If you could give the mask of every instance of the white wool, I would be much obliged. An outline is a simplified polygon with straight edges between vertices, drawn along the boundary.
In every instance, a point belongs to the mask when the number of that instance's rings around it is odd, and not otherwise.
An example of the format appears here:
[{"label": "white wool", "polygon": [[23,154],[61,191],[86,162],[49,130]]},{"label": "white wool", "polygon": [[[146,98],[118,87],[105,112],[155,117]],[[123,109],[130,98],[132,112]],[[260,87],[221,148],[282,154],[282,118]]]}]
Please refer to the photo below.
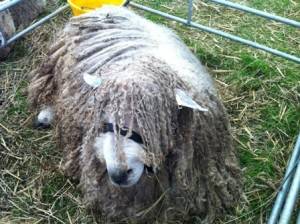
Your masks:
[{"label": "white wool", "polygon": [[[116,18],[117,16],[129,18],[127,25],[123,20],[124,26],[142,27],[143,32],[139,32],[139,35],[145,35],[144,39],[148,41],[141,42],[146,46],[136,49],[135,51],[131,51],[126,54],[129,58],[133,58],[139,54],[144,54],[143,51],[147,51],[147,55],[151,55],[165,62],[176,72],[180,79],[187,83],[192,87],[200,91],[207,91],[216,96],[216,91],[213,84],[213,81],[206,69],[179,38],[170,30],[166,27],[151,23],[147,20],[123,8],[119,8],[111,6],[104,6],[101,10],[93,11],[90,15],[94,15],[100,18],[103,16],[105,18],[108,14],[113,14]],[[127,58],[122,61],[118,62],[119,64],[126,63]],[[134,35],[134,31],[130,31],[132,35]],[[138,39],[136,44],[138,45],[139,41]]]}]

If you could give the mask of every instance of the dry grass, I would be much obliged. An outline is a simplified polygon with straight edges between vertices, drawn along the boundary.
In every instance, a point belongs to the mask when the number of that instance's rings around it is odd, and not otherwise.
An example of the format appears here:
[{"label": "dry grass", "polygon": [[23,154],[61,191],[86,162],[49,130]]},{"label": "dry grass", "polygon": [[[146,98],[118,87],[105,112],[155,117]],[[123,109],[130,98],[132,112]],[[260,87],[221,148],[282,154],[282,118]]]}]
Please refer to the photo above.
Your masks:
[{"label": "dry grass", "polygon": [[[245,196],[240,206],[227,217],[225,223],[264,223],[281,179],[296,136],[299,132],[300,120],[300,90],[299,65],[231,42],[219,37],[187,28],[174,22],[166,21],[156,16],[145,13],[146,17],[174,28],[190,47],[209,68],[214,76],[220,92],[230,115],[233,133],[244,174],[244,188]],[[51,43],[53,34],[60,29],[69,17],[69,13],[65,13],[33,33],[17,44],[8,60],[0,64],[0,207],[0,223],[92,223],[92,218],[87,215],[81,203],[79,194],[75,185],[66,179],[60,171],[61,153],[56,147],[50,131],[38,131],[31,128],[31,122],[33,115],[29,110],[26,98],[26,91],[28,72],[38,65],[46,51],[46,46]],[[195,20],[201,23],[219,28],[279,49],[288,51],[296,55],[300,55],[300,31],[296,29],[231,10],[203,1],[195,1]],[[279,0],[248,0],[241,3],[266,10],[300,21],[300,4],[295,1]],[[186,6],[181,1],[161,0],[159,1],[145,1],[144,4],[181,16],[186,15]]]},{"label": "dry grass", "polygon": [[[8,59],[0,64],[0,90],[1,94],[0,101],[0,154],[0,223],[85,223],[90,222],[91,218],[85,215],[84,207],[81,205],[80,196],[73,183],[66,179],[60,171],[59,166],[61,159],[61,152],[56,149],[54,140],[51,131],[38,131],[31,128],[33,115],[29,110],[26,98],[26,89],[28,82],[28,74],[33,68],[37,66],[43,57],[56,32],[62,28],[69,17],[71,13],[67,12],[37,30],[20,42],[16,44],[14,51]],[[59,3],[49,5],[49,11],[57,7]]]}]

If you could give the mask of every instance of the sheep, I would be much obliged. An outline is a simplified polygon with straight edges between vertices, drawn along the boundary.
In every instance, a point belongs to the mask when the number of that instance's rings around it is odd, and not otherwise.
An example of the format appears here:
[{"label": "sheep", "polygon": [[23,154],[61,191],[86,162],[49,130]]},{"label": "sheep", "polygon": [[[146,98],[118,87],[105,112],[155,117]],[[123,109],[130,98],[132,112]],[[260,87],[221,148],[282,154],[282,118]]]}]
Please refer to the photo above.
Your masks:
[{"label": "sheep", "polygon": [[228,118],[224,107],[219,98],[211,76],[175,33],[163,26],[155,24],[127,9],[120,7],[106,6],[98,10],[71,19],[50,49],[48,55],[37,69],[32,72],[32,79],[29,86],[29,101],[34,109],[39,111],[37,125],[54,127],[59,148],[63,148],[64,156],[63,169],[66,175],[78,180],[87,208],[102,221],[123,221],[153,223],[155,221],[187,220],[196,215],[205,223],[212,223],[223,214],[236,206],[241,194],[241,173],[232,143]]}]

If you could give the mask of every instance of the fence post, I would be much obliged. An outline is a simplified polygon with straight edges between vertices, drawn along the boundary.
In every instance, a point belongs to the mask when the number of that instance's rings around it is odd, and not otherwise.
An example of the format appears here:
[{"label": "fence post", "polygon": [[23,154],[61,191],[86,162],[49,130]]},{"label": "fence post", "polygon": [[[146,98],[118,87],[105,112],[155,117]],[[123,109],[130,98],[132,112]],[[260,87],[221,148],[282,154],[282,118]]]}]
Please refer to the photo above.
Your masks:
[{"label": "fence post", "polygon": [[192,20],[193,8],[193,0],[189,0],[188,10],[188,14],[187,23],[189,26]]}]

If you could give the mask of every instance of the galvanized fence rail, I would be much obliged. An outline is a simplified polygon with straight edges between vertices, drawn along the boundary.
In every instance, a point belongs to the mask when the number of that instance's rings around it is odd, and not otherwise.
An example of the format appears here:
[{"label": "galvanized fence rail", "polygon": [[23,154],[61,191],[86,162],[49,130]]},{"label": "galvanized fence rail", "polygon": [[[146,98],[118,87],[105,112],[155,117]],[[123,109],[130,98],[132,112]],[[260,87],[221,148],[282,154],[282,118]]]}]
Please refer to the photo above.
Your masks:
[{"label": "galvanized fence rail", "polygon": [[[236,42],[250,46],[254,48],[262,50],[275,55],[295,62],[300,64],[300,57],[292,55],[288,53],[277,50],[255,42],[250,40],[244,39],[238,36],[231,34],[206,26],[197,23],[192,21],[193,5],[193,0],[189,0],[188,15],[187,19],[182,18],[166,13],[132,2],[130,2],[130,5],[136,8],[141,9],[145,11],[153,13],[168,19],[173,20],[191,27],[204,31],[218,35]],[[224,0],[209,0],[214,2],[233,8],[261,16],[265,18],[300,28],[300,22],[273,15],[272,14],[257,10]]]},{"label": "galvanized fence rail", "polygon": [[22,1],[23,0],[7,0],[3,2],[0,4],[0,12],[10,8],[11,7]]},{"label": "galvanized fence rail", "polygon": [[[178,22],[197,29],[218,35],[236,42],[246,45],[250,46],[257,49],[262,50],[275,55],[295,62],[300,64],[300,57],[275,49],[266,46],[255,42],[250,40],[244,39],[238,36],[231,34],[209,27],[196,23],[192,21],[193,11],[193,0],[188,0],[188,16],[186,19],[182,18],[162,12],[158,10],[154,9],[135,3],[131,1],[127,0],[126,3],[136,8],[144,10]],[[209,1],[229,7],[238,10],[253,14],[272,20],[299,28],[300,28],[300,22],[289,19],[268,13],[235,3],[229,1],[223,0],[209,0]],[[65,5],[36,23],[28,27],[24,30],[12,37],[8,40],[6,40],[0,29],[0,48],[8,45],[49,20],[69,6]],[[5,10],[20,2],[21,0],[6,0],[0,4],[0,12]]]},{"label": "galvanized fence rail", "polygon": [[[35,23],[34,23],[23,30],[17,33],[13,36],[8,39],[9,40],[6,39],[4,34],[1,31],[1,26],[0,29],[0,50],[5,47],[19,39],[28,33],[32,31],[38,27],[42,25],[60,13],[69,7],[67,4],[66,4],[48,15],[44,17]],[[7,0],[1,3],[0,4],[0,13],[19,3],[24,0]]]},{"label": "galvanized fence rail", "polygon": [[[290,160],[281,186],[278,194],[270,217],[267,224],[277,224],[275,223],[285,224],[289,223],[300,189],[300,133],[298,139]],[[193,22],[192,18],[193,16],[193,0],[188,0],[188,11],[187,18],[181,18],[134,2],[127,0],[125,4],[129,3],[132,7],[143,10],[186,25],[193,28],[208,32],[257,49],[261,50],[286,59],[300,64],[300,57],[268,47],[250,40],[244,39],[238,36]],[[208,0],[214,3],[255,15],[271,20],[295,27],[299,29],[300,27],[300,22],[289,19],[272,14],[235,3],[225,0]],[[1,26],[0,29],[0,49],[12,43],[31,31],[40,26],[67,8],[68,8],[68,5],[64,5],[56,10],[52,13],[26,28],[9,39],[7,41],[1,31]],[[6,0],[0,4],[0,12],[6,10],[22,1],[23,0]],[[300,212],[297,221],[300,224]]]},{"label": "galvanized fence rail", "polygon": [[12,37],[6,41],[6,45],[8,45],[12,43],[22,37],[26,34],[30,32],[36,28],[42,25],[58,14],[60,13],[69,7],[68,5],[64,5],[48,15],[44,17],[35,23],[31,25],[23,30],[16,34]]},{"label": "galvanized fence rail", "polygon": [[[300,132],[290,159],[287,166],[286,172],[283,179],[281,186],[279,188],[277,196],[270,216],[268,220],[268,224],[274,224],[278,223],[282,224],[286,224],[290,223],[290,221],[295,204],[296,204],[296,200],[298,196],[300,188]],[[300,212],[297,219],[300,221]],[[298,221],[297,224],[300,224]]]}]

